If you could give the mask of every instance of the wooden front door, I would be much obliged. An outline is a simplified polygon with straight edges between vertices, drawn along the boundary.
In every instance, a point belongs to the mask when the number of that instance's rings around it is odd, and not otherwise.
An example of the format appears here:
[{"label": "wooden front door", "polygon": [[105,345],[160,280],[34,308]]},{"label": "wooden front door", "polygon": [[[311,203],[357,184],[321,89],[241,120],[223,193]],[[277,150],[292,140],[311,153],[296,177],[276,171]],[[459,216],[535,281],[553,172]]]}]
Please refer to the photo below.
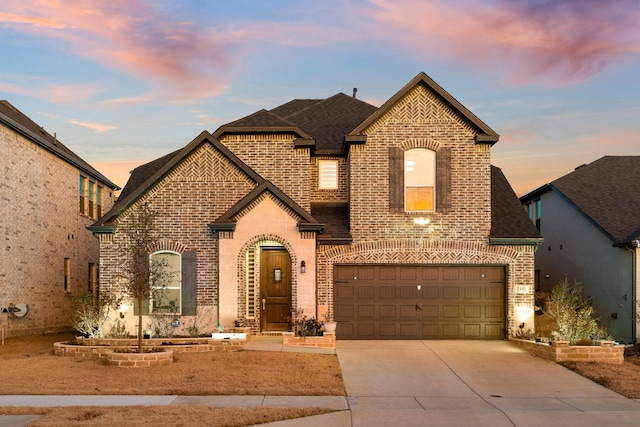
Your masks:
[{"label": "wooden front door", "polygon": [[261,258],[261,284],[261,329],[264,331],[289,331],[289,319],[291,315],[291,259],[288,252],[284,249],[280,248],[263,248]]}]

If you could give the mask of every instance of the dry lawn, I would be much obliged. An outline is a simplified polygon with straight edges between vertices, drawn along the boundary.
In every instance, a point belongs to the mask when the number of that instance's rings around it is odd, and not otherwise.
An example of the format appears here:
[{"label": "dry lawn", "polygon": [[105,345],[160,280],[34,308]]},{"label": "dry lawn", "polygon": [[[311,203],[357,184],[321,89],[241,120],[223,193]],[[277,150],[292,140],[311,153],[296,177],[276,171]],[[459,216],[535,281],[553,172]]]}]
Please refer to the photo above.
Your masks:
[{"label": "dry lawn", "polygon": [[125,369],[108,365],[96,360],[76,360],[71,357],[60,357],[53,354],[53,342],[71,339],[69,334],[53,334],[49,335],[9,338],[0,349],[0,370],[3,374],[3,380],[0,384],[0,394],[33,394],[98,395],[102,394],[205,395],[346,395],[336,355],[319,354],[245,351],[233,352],[215,352],[174,354],[175,361],[172,365],[139,369]]},{"label": "dry lawn", "polygon": [[166,406],[94,407],[69,407],[39,408],[23,407],[19,408],[5,407],[0,407],[0,414],[21,415],[45,415],[40,420],[30,424],[29,427],[108,427],[130,425],[141,427],[174,426],[193,427],[208,426],[212,427],[247,426],[326,413],[332,411],[315,408],[216,408],[200,405],[168,405]]},{"label": "dry lawn", "polygon": [[[0,384],[0,394],[70,395],[75,394],[94,395],[125,394],[236,395],[346,395],[336,356],[302,353],[259,352],[247,351],[235,352],[176,354],[173,365],[143,369],[125,369],[106,365],[99,361],[76,361],[72,358],[55,356],[53,352],[53,342],[70,340],[73,334],[53,334],[10,338],[0,348],[0,370],[3,374],[3,380]],[[44,414],[44,418],[30,426],[66,426],[70,427],[128,425],[145,426],[178,425],[189,427],[202,426],[245,426],[330,412],[320,408],[216,408],[203,405],[168,405],[164,406],[32,408],[0,407],[0,414]]]}]

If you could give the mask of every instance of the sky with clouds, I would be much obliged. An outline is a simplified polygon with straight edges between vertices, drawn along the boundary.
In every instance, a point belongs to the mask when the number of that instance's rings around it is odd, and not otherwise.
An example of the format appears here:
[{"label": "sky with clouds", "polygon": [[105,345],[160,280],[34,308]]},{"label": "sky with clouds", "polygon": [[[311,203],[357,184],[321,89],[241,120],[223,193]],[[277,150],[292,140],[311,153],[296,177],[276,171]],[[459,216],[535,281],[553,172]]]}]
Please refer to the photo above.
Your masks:
[{"label": "sky with clouds", "polygon": [[422,70],[502,136],[492,150],[492,163],[501,168],[519,196],[605,155],[640,155],[640,7],[637,0],[519,0],[272,0],[179,0],[2,0],[0,6],[0,99],[6,99],[117,184],[123,187],[132,168],[182,147],[205,129],[213,132],[221,125],[264,108],[269,109],[295,98],[325,98],[358,87],[358,97],[379,107]]}]

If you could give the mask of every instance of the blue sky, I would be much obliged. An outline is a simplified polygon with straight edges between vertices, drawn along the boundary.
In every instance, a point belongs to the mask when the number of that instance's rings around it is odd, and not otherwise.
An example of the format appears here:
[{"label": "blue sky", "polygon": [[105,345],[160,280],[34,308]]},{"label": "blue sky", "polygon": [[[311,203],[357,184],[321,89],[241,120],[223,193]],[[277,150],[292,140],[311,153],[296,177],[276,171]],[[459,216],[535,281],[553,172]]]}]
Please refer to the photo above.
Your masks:
[{"label": "blue sky", "polygon": [[492,150],[492,163],[502,169],[519,196],[604,155],[640,155],[640,8],[636,0],[527,1],[491,0],[329,0],[281,1],[250,0],[172,1],[113,0],[109,1],[3,0],[0,5],[0,98],[7,100],[122,187],[131,169],[184,146],[203,130],[213,131],[221,125],[264,108],[269,109],[295,98],[323,98],[358,87],[358,98],[379,106],[421,71],[425,72],[502,136]]}]

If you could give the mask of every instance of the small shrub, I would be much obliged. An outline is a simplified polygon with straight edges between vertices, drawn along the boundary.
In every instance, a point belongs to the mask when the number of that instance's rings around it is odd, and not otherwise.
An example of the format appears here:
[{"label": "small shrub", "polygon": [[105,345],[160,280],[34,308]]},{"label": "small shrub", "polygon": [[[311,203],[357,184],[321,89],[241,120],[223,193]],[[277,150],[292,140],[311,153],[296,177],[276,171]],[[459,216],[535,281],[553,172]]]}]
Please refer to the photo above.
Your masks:
[{"label": "small shrub", "polygon": [[292,325],[292,330],[296,335],[301,337],[312,336],[322,336],[322,330],[323,324],[315,319],[315,317],[307,317],[304,313],[304,309],[299,309],[293,312],[291,319]]},{"label": "small shrub", "polygon": [[108,338],[127,338],[130,336],[126,330],[126,323],[124,319],[117,318],[110,322],[110,330],[108,334]]},{"label": "small shrub", "polygon": [[76,305],[76,310],[73,322],[74,329],[83,335],[92,338],[103,338],[102,327],[108,319],[110,311],[116,308],[121,303],[119,299],[110,295],[103,295],[98,299],[94,300],[93,294],[85,293],[75,299]]},{"label": "small shrub", "polygon": [[594,336],[598,334],[598,325],[595,316],[595,310],[583,296],[583,290],[582,286],[579,282],[569,283],[567,278],[560,282],[551,290],[546,303],[546,313],[556,321],[556,328],[552,332],[552,336],[554,340],[563,340],[573,344],[583,340],[589,340]]},{"label": "small shrub", "polygon": [[523,329],[518,329],[515,334],[514,337],[518,339],[528,340],[531,341],[535,341],[536,337],[536,333],[529,328],[525,330]]}]

